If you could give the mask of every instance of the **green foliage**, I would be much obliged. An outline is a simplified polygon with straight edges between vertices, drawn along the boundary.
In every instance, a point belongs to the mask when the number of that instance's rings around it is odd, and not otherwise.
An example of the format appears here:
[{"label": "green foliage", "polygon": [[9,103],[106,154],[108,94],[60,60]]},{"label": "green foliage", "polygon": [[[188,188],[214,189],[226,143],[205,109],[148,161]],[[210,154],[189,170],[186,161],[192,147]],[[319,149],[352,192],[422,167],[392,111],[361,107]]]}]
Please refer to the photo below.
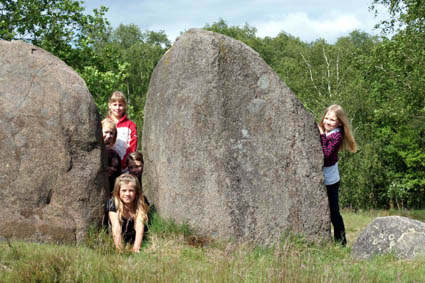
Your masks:
[{"label": "green foliage", "polygon": [[36,45],[40,45],[44,42],[54,42],[63,47],[63,45],[70,46],[65,42],[74,40],[76,36],[76,30],[84,25],[85,19],[82,13],[83,9],[80,5],[78,1],[61,0],[20,0],[18,1],[2,1],[1,8],[1,38],[6,40],[17,39],[31,42]]},{"label": "green foliage", "polygon": [[372,186],[378,196],[378,206],[423,207],[425,203],[425,154],[423,149],[425,140],[425,97],[423,93],[425,82],[425,50],[422,45],[425,40],[424,1],[374,1],[375,4],[383,4],[389,7],[391,18],[380,25],[384,32],[396,32],[391,39],[385,39],[368,54],[363,55],[362,63],[359,67],[363,74],[365,84],[370,88],[368,101],[374,109],[371,113],[369,124],[374,133],[369,137],[374,143],[382,165],[382,172],[383,178]]},{"label": "green foliage", "polygon": [[111,94],[116,90],[125,89],[125,81],[128,76],[127,70],[128,66],[128,62],[123,64],[119,64],[117,74],[112,71],[100,72],[96,66],[85,66],[80,75],[85,80],[88,87],[95,100],[99,112],[102,117],[106,117],[108,110],[108,100]]},{"label": "green foliage", "polygon": [[389,34],[395,31],[399,31],[405,29],[413,31],[422,32],[424,31],[425,7],[425,0],[373,0],[371,7],[377,15],[379,5],[382,5],[388,8],[388,11],[390,15],[389,19],[383,21],[376,26],[381,28],[383,32]]},{"label": "green foliage", "polygon": [[29,42],[46,50],[57,56],[71,66],[78,70],[82,65],[86,65],[93,61],[93,53],[90,47],[95,39],[106,32],[109,24],[104,17],[107,10],[105,7],[93,11],[94,15],[85,15],[84,10],[79,1],[67,0],[21,0],[17,1],[3,1],[0,5],[0,38],[7,40],[17,39]]}]

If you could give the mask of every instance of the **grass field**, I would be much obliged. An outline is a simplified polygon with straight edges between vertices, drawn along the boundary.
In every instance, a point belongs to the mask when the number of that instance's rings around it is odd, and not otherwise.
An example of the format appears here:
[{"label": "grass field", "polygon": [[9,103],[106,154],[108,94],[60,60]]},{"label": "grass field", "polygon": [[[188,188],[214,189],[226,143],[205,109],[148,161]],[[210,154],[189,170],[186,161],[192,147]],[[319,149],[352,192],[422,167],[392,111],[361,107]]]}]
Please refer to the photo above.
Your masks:
[{"label": "grass field", "polygon": [[145,241],[140,254],[133,254],[129,252],[116,253],[110,236],[102,232],[91,231],[87,242],[74,246],[19,242],[0,242],[0,282],[425,282],[425,257],[418,257],[413,260],[400,260],[391,255],[378,256],[370,260],[355,260],[350,257],[351,248],[361,231],[377,216],[401,215],[425,221],[425,209],[414,211],[376,211],[358,212],[344,211],[343,215],[347,231],[348,244],[345,248],[333,243],[319,244],[308,243],[300,237],[288,236],[273,248],[264,248],[247,244],[239,244],[228,242],[214,241],[198,237],[191,232],[189,227],[162,220],[156,217],[150,229],[149,239]]}]

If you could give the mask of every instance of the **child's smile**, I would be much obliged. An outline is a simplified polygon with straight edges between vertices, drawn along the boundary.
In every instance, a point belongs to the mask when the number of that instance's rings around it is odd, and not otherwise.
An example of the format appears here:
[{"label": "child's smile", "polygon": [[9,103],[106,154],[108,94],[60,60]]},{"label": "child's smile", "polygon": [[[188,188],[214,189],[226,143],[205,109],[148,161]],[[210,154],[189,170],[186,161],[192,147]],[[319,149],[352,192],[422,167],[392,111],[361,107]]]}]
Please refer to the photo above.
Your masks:
[{"label": "child's smile", "polygon": [[325,116],[324,121],[323,119],[323,124],[325,128],[325,132],[327,133],[342,125],[341,124],[335,113],[331,111],[328,111]]},{"label": "child's smile", "polygon": [[136,192],[136,191],[133,184],[122,184],[120,190],[120,197],[121,201],[125,204],[130,204],[135,200]]},{"label": "child's smile", "polygon": [[123,116],[125,112],[126,106],[125,104],[121,102],[116,101],[109,104],[109,109],[114,117],[117,119],[119,119]]}]

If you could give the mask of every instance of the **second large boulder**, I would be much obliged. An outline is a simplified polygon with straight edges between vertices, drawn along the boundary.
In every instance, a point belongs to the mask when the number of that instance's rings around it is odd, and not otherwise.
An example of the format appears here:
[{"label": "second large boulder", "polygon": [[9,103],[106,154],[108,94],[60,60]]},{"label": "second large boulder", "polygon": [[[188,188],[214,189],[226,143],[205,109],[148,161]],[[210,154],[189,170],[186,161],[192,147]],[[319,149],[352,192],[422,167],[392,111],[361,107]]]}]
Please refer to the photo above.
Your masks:
[{"label": "second large boulder", "polygon": [[180,222],[185,221],[203,234],[222,238],[253,241],[262,244],[277,242],[284,231],[291,231],[316,239],[330,239],[330,224],[327,198],[321,169],[323,160],[317,128],[312,117],[285,84],[259,56],[256,52],[243,43],[225,36],[204,30],[192,29],[181,36],[163,57],[153,72],[146,102],[143,135],[143,151],[145,158],[145,169],[143,175],[143,187],[150,201],[154,203],[160,215]]}]

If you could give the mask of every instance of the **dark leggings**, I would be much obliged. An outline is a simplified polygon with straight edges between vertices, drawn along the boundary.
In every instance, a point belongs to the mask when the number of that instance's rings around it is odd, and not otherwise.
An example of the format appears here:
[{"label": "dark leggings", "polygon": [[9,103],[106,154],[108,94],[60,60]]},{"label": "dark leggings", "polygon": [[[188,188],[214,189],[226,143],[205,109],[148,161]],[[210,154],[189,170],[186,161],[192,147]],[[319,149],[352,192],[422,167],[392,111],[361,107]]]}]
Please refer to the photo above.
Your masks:
[{"label": "dark leggings", "polygon": [[333,225],[334,229],[334,240],[340,242],[342,245],[346,245],[346,241],[345,230],[343,219],[340,213],[339,206],[338,201],[339,203],[338,193],[340,182],[330,185],[326,185],[329,202],[330,211],[331,217],[331,221]]}]

